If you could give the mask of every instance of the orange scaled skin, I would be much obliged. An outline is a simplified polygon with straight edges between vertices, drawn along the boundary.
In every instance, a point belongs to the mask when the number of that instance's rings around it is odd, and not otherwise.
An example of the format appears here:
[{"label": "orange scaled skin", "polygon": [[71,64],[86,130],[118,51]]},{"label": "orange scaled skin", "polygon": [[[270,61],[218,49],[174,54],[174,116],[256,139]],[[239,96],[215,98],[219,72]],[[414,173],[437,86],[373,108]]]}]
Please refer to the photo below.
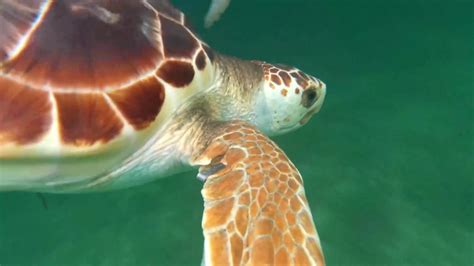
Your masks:
[{"label": "orange scaled skin", "polygon": [[207,172],[214,167],[217,171],[208,175],[202,193],[205,203],[205,207],[202,224],[205,237],[205,265],[324,265],[324,259],[316,229],[313,222],[309,206],[305,196],[302,179],[298,171],[278,146],[252,126],[244,122],[229,122],[210,143],[201,156],[195,160],[195,164],[201,165],[200,173]]}]

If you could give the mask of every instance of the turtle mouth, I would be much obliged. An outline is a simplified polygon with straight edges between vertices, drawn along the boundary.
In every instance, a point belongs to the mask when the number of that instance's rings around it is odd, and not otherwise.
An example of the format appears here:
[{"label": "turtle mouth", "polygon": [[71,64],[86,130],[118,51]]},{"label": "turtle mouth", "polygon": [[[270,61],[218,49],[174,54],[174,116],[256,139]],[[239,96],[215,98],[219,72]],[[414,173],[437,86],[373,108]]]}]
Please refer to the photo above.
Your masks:
[{"label": "turtle mouth", "polygon": [[279,133],[274,134],[276,135],[278,135],[285,134],[296,130],[301,126],[298,124],[294,124],[294,125],[282,127],[274,128],[274,131]]},{"label": "turtle mouth", "polygon": [[319,111],[319,108],[316,108],[312,110],[305,115],[299,122],[300,125],[304,125],[310,120],[313,115]]},{"label": "turtle mouth", "polygon": [[306,124],[311,118],[313,115],[319,112],[323,105],[326,93],[326,88],[325,84],[323,84],[317,98],[318,98],[311,110],[309,110],[299,122],[299,123],[301,126]]}]

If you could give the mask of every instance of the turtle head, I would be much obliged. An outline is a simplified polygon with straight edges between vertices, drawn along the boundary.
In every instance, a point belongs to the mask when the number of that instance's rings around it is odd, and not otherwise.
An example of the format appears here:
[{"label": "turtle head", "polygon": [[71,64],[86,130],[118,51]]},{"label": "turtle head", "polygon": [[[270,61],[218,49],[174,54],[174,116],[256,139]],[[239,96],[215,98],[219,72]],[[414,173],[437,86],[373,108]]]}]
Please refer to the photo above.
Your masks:
[{"label": "turtle head", "polygon": [[261,89],[256,104],[256,124],[259,129],[270,135],[277,135],[292,131],[307,123],[312,116],[319,111],[324,101],[326,90],[326,85],[318,79],[304,73],[298,69],[282,65],[276,65],[260,62],[255,62],[262,66],[264,75]]}]

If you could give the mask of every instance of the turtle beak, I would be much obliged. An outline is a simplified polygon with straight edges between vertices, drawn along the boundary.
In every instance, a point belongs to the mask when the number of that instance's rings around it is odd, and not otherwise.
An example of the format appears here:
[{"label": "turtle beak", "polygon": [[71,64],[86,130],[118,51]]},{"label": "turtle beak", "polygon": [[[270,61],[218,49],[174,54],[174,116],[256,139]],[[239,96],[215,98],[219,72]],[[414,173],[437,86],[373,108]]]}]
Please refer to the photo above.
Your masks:
[{"label": "turtle beak", "polygon": [[313,115],[319,112],[324,102],[326,93],[326,87],[325,83],[321,82],[321,86],[316,90],[317,92],[317,100],[310,109],[299,122],[300,125],[305,125],[310,119]]},{"label": "turtle beak", "polygon": [[316,113],[320,110],[315,110],[317,109],[313,110],[307,113],[299,122],[300,125],[305,125],[315,113]]}]

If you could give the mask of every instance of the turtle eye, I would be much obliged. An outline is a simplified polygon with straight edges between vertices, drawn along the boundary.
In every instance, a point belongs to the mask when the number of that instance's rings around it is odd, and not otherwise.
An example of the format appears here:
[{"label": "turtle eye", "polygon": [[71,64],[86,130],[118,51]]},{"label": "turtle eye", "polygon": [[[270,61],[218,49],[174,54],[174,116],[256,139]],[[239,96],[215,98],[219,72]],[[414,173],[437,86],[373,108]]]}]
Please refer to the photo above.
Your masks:
[{"label": "turtle eye", "polygon": [[317,89],[311,88],[307,89],[303,92],[301,103],[304,107],[309,108],[317,101],[318,97],[316,90]]}]

